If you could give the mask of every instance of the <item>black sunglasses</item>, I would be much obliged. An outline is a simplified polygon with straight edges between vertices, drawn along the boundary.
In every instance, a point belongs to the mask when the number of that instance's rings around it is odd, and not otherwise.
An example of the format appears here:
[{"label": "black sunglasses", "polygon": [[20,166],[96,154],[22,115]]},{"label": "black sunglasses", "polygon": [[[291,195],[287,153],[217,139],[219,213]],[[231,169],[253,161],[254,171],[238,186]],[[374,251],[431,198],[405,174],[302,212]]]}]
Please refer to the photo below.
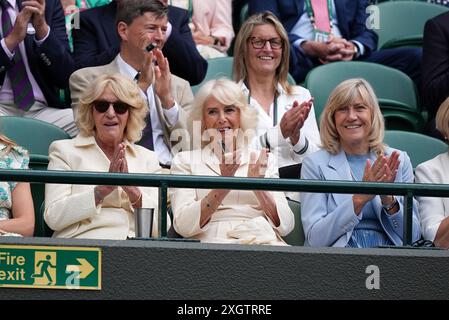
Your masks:
[{"label": "black sunglasses", "polygon": [[102,100],[97,100],[92,102],[92,104],[98,113],[105,113],[109,108],[112,104],[115,113],[119,114],[123,114],[127,112],[130,107],[129,105],[123,102],[119,101],[114,102],[110,102]]}]

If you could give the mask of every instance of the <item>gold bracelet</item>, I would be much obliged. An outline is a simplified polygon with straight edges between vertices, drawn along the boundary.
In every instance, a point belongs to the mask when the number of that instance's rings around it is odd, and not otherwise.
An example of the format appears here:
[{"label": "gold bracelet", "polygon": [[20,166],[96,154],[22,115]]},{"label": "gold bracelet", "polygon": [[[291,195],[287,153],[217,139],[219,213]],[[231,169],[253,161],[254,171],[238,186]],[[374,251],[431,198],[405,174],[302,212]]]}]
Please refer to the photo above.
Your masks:
[{"label": "gold bracelet", "polygon": [[383,205],[383,208],[388,212],[392,210],[396,205],[398,202],[396,198],[396,197],[393,196],[393,200],[392,203],[391,203],[388,205]]},{"label": "gold bracelet", "polygon": [[141,191],[136,201],[131,203],[132,206],[136,205],[142,197],[142,193]]}]

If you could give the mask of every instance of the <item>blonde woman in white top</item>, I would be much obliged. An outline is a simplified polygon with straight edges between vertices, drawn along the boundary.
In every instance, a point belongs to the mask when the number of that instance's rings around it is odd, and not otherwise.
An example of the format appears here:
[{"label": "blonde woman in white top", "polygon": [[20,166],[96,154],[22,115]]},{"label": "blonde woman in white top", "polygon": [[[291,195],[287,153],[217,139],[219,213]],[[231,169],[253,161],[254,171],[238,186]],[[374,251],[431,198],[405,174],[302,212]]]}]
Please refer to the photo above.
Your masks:
[{"label": "blonde woman in white top", "polygon": [[[268,11],[251,16],[242,26],[236,40],[234,52],[234,64],[233,69],[234,79],[240,83],[243,91],[247,95],[249,104],[257,110],[258,124],[257,129],[260,145],[268,148],[277,158],[280,168],[292,167],[288,177],[300,178],[300,164],[306,155],[318,150],[319,141],[319,133],[311,96],[309,91],[303,87],[290,85],[287,80],[289,64],[289,43],[287,33],[277,18]],[[280,172],[282,178],[282,168]]]},{"label": "blonde woman in white top", "polygon": [[[417,197],[419,204],[419,209],[421,217],[421,227],[424,239],[433,241],[436,246],[449,248],[449,198],[433,197]],[[420,183],[449,184],[449,153],[445,152],[421,164],[416,168],[415,177],[415,182]],[[445,137],[447,142],[449,135],[449,97],[441,105],[438,110],[436,117],[436,127]]]}]

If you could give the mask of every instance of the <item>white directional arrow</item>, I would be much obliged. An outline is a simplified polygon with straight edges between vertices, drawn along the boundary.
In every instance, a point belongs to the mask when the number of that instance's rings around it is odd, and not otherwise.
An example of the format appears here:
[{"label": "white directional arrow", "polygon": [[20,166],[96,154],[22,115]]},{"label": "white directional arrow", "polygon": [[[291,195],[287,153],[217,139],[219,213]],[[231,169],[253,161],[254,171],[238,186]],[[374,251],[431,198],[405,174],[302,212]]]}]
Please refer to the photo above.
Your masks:
[{"label": "white directional arrow", "polygon": [[86,259],[82,258],[77,258],[77,261],[81,264],[79,265],[67,265],[66,270],[66,272],[79,272],[78,279],[83,279],[87,278],[90,274],[95,269]]}]

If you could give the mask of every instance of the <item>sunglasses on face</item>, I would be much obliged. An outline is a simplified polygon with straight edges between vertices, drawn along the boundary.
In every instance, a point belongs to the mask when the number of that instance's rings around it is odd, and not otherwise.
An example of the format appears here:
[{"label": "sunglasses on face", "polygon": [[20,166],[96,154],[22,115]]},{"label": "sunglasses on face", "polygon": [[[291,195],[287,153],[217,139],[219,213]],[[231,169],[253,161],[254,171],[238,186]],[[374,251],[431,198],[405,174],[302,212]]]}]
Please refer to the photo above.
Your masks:
[{"label": "sunglasses on face", "polygon": [[119,101],[114,102],[110,102],[102,100],[97,100],[92,103],[97,112],[101,113],[105,113],[109,108],[112,104],[114,110],[116,114],[123,114],[127,112],[129,110],[130,106],[127,104],[123,102]]}]

